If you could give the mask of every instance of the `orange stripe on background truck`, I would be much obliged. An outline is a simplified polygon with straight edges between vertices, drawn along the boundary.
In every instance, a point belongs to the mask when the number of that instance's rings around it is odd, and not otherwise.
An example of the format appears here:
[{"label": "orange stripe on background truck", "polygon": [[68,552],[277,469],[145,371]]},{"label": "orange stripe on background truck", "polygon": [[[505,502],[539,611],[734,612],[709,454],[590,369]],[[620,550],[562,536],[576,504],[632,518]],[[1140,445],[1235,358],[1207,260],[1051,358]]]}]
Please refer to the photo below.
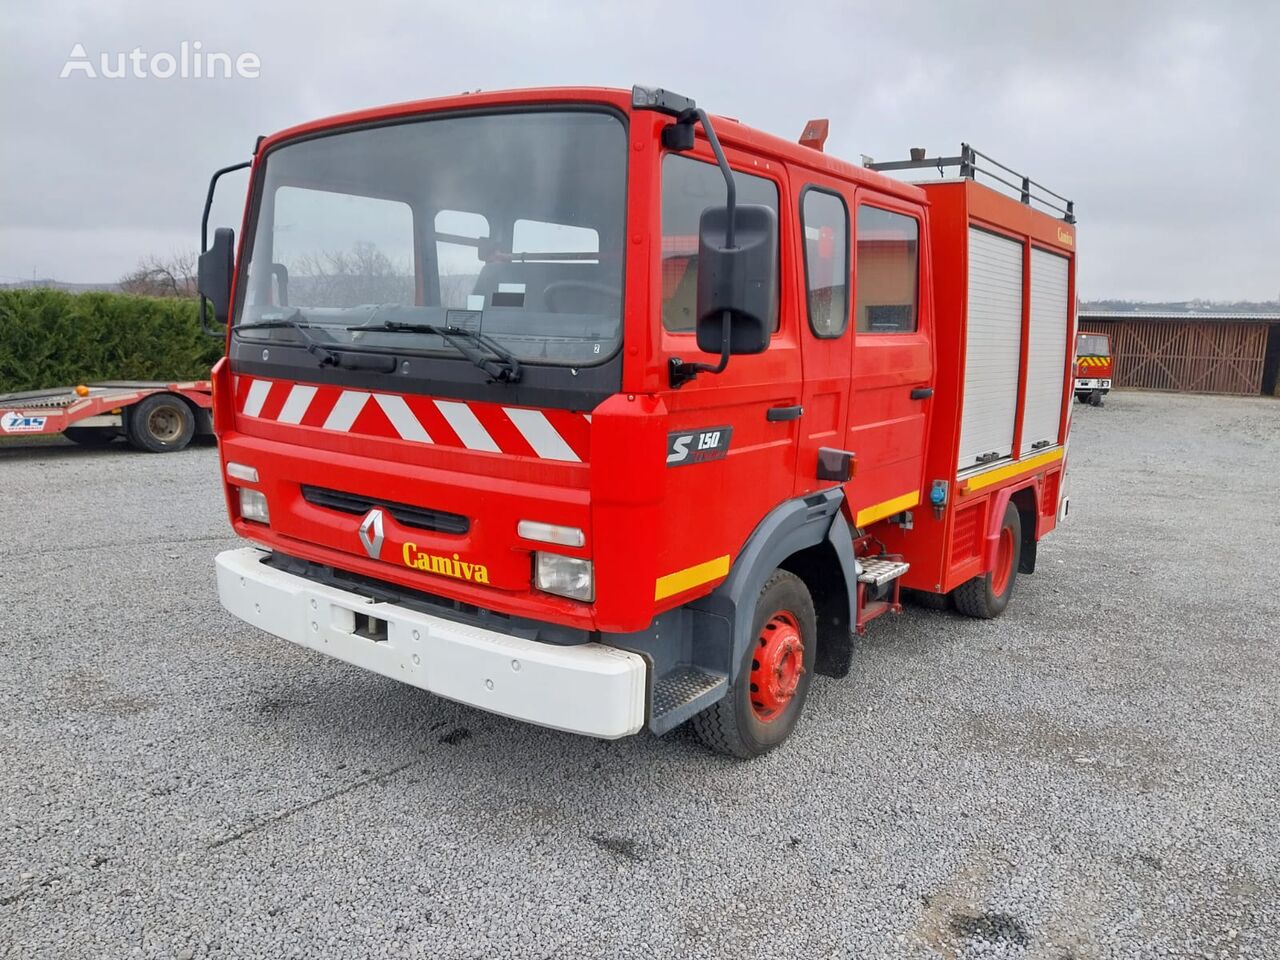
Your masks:
[{"label": "orange stripe on background truck", "polygon": [[564,88],[479,93],[384,107],[308,123],[262,139],[256,147],[240,244],[222,227],[200,259],[200,289],[229,331],[213,390],[223,488],[234,531],[250,542],[216,557],[218,592],[226,609],[266,633],[466,704],[536,724],[609,739],[691,723],[711,748],[745,758],[768,752],[791,734],[816,674],[839,677],[857,668],[857,638],[880,616],[900,613],[904,589],[978,619],[999,616],[1068,507],[1066,467],[1075,363],[1076,233],[1072,203],[1026,179],[1010,196],[978,181],[1020,178],[967,144],[956,154],[860,167],[822,152],[826,122],[812,122],[798,144],[718,116],[667,90]]}]

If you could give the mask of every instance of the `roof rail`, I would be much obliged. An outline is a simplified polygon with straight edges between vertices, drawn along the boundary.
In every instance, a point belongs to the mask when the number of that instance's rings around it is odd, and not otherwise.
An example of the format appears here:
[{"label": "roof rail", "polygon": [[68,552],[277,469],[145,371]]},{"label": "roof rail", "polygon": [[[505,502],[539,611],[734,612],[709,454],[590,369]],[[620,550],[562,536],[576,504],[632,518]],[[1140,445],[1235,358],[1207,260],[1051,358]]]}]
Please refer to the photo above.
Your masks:
[{"label": "roof rail", "polygon": [[[959,156],[929,158],[915,154],[924,154],[922,150],[912,150],[912,159],[900,161],[878,162],[865,162],[867,168],[881,172],[914,169],[936,168],[942,177],[947,167],[958,167],[960,177],[976,181],[978,173],[1012,189],[1023,204],[1037,204],[1060,215],[1065,222],[1075,224],[1074,203],[1025,175],[1017,172],[967,144],[962,142]],[[1017,181],[1007,179],[998,172],[980,165],[980,161],[984,161]]]}]

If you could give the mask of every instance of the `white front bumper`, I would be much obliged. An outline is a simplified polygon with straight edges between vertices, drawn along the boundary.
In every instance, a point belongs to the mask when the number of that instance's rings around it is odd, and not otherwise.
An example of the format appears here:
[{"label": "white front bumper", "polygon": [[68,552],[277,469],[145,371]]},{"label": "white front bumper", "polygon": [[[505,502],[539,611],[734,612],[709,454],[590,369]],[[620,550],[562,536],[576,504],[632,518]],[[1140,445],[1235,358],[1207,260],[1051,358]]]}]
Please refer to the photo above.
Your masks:
[{"label": "white front bumper", "polygon": [[[278,637],[450,699],[513,718],[566,731],[611,739],[636,733],[645,724],[646,664],[640,655],[597,643],[561,646],[519,638],[366,598],[269,567],[260,562],[266,553],[251,547],[222,552],[216,559],[219,597],[224,607],[239,618]],[[386,638],[374,640],[357,633],[357,617],[374,617],[386,623]]]}]

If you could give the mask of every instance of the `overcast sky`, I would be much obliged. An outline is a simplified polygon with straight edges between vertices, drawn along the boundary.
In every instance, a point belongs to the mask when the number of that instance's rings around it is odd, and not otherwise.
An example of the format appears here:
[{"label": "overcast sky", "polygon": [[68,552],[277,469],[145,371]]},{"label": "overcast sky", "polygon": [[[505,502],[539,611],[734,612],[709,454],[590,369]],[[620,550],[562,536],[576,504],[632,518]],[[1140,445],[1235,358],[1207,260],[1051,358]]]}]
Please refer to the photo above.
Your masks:
[{"label": "overcast sky", "polygon": [[[1270,299],[1280,296],[1280,160],[1279,3],[1090,3],[676,3],[396,2],[323,3],[318,0],[190,5],[161,0],[5,4],[0,84],[0,280],[46,277],[83,282],[115,281],[143,255],[196,247],[203,194],[212,168],[247,158],[257,135],[344,110],[467,90],[562,84],[661,85],[696,98],[701,106],[787,137],[797,137],[809,117],[831,118],[828,151],[849,159],[902,157],[913,144],[952,154],[963,139],[1077,201],[1082,297]],[[258,79],[58,79],[75,43],[96,63],[100,53],[177,51],[185,39],[212,51],[256,54],[262,63]],[[244,185],[238,180],[214,220],[238,226]]]}]

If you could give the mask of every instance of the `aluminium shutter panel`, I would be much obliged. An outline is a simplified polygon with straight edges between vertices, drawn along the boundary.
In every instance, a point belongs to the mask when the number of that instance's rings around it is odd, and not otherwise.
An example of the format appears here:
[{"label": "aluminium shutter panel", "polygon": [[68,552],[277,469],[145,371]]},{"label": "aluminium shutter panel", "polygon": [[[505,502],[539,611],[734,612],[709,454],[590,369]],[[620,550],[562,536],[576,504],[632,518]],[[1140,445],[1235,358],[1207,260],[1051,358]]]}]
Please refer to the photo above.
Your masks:
[{"label": "aluminium shutter panel", "polygon": [[[968,284],[965,373],[958,467],[961,472],[981,462],[1011,457],[1016,414],[1021,345],[1023,245],[972,226],[969,231]],[[996,456],[979,461],[979,457],[992,454]]]},{"label": "aluminium shutter panel", "polygon": [[1057,443],[1063,403],[1063,393],[1070,314],[1068,299],[1068,259],[1033,247],[1030,266],[1030,322],[1029,326],[1027,390],[1022,435],[1021,456]]}]

